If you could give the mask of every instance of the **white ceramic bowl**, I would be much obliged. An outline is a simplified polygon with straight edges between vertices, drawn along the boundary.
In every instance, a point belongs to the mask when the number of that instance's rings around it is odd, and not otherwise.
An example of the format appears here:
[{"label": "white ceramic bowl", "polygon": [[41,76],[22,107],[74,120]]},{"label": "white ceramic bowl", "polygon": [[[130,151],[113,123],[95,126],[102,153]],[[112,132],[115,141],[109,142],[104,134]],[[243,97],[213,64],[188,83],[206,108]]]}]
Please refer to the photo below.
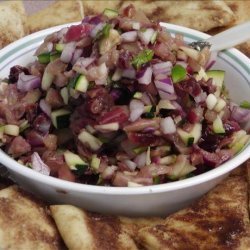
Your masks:
[{"label": "white ceramic bowl", "polygon": [[[21,165],[0,150],[0,162],[6,166],[11,175],[18,184],[24,188],[40,196],[47,201],[54,203],[64,203],[76,205],[92,211],[113,214],[120,214],[136,216],[155,215],[165,215],[183,207],[204,194],[212,188],[228,175],[230,171],[238,166],[250,157],[250,145],[249,145],[232,159],[213,170],[195,177],[171,183],[152,186],[138,187],[107,187],[87,185],[74,183],[43,175]],[[226,76],[225,81],[231,97],[235,102],[239,102],[243,100],[250,100],[250,60],[236,49],[231,49],[224,52],[220,53],[217,61],[213,68],[222,69],[226,71]],[[0,51],[0,79],[8,76],[10,67],[17,64],[21,65],[25,65],[35,59],[33,56],[34,51],[42,42],[45,36],[68,25],[64,25],[47,29],[28,36],[13,43]],[[183,33],[187,42],[207,38],[206,34],[190,29],[170,24],[161,24],[167,27],[171,33]]]}]

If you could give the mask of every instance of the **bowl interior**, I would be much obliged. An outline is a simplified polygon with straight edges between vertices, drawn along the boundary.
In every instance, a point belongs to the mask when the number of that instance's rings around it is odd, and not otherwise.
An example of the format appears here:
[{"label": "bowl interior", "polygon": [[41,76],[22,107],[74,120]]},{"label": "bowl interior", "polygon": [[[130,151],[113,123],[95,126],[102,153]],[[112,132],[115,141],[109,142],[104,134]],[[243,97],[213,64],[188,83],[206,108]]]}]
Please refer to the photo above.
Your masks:
[{"label": "bowl interior", "polygon": [[[12,170],[35,180],[43,182],[53,186],[62,187],[69,187],[73,190],[82,190],[92,192],[100,192],[116,194],[121,193],[132,194],[150,192],[164,192],[186,187],[207,181],[230,171],[238,166],[250,157],[250,147],[249,145],[230,161],[229,161],[220,166],[220,167],[195,177],[171,183],[147,187],[128,188],[106,187],[100,187],[96,186],[72,183],[54,178],[45,176],[30,169],[23,167],[0,150],[0,162]],[[230,49],[219,53],[217,61],[211,68],[225,70],[226,72],[225,82],[231,98],[234,102],[239,103],[244,100],[250,100],[250,60],[240,52],[234,49]],[[35,60],[34,53],[36,49],[47,35],[71,24],[62,25],[44,30],[28,36],[8,46],[0,51],[0,78],[2,79],[8,76],[10,67],[18,64],[21,65],[26,65]],[[208,35],[194,30],[175,25],[165,23],[161,23],[161,25],[167,27],[168,31],[172,33],[179,33],[183,34],[186,42],[190,42],[208,38]]]}]

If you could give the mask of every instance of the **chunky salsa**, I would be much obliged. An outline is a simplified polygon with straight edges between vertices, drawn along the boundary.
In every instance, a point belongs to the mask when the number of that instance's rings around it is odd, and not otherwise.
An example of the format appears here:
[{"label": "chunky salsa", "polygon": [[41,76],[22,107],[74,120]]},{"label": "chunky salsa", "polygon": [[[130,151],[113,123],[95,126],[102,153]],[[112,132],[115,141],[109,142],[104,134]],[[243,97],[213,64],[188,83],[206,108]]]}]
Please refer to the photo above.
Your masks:
[{"label": "chunky salsa", "polygon": [[20,163],[43,174],[74,182],[98,185],[115,186],[139,186],[165,183],[186,178],[203,173],[218,166],[233,157],[249,140],[249,134],[242,127],[250,118],[249,102],[243,102],[242,107],[229,100],[224,84],[225,71],[219,70],[210,70],[215,58],[206,47],[199,51],[186,44],[180,34],[172,35],[157,23],[152,22],[140,11],[130,5],[119,12],[114,10],[106,9],[101,15],[85,17],[80,24],[65,28],[47,36],[35,54],[38,59],[26,66],[17,65],[11,68],[8,78],[1,81],[0,88],[0,143],[2,149]]}]

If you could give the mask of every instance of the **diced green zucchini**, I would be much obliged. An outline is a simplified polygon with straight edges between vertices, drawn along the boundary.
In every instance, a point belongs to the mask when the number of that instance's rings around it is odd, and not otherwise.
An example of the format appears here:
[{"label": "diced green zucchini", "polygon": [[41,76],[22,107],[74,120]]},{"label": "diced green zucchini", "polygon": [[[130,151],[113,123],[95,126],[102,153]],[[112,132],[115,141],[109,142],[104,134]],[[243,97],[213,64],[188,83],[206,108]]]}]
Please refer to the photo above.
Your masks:
[{"label": "diced green zucchini", "polygon": [[111,123],[99,125],[95,125],[94,127],[96,130],[103,131],[107,131],[105,132],[112,131],[117,131],[119,128],[119,124],[118,122],[115,122]]},{"label": "diced green zucchini", "polygon": [[30,125],[28,121],[26,120],[24,120],[23,124],[22,122],[19,128],[20,129],[20,133],[24,131],[25,130],[30,127]]},{"label": "diced green zucchini", "polygon": [[174,110],[177,108],[168,100],[161,99],[158,104],[157,109],[158,107],[158,110],[164,109],[165,110]]},{"label": "diced green zucchini", "polygon": [[172,165],[173,167],[173,169],[169,177],[173,180],[179,179],[186,176],[189,173],[195,170],[196,168],[190,164],[189,159],[188,161],[187,156],[183,155],[179,155],[177,158],[176,162]]},{"label": "diced green zucchini", "polygon": [[133,149],[133,152],[136,154],[141,154],[141,153],[146,151],[147,149],[146,145],[145,147],[137,147]]},{"label": "diced green zucchini", "polygon": [[65,87],[60,90],[60,94],[64,102],[64,104],[68,105],[66,104],[68,104],[69,96],[68,90],[67,87]]},{"label": "diced green zucchini", "polygon": [[154,177],[153,178],[153,184],[160,184],[160,176],[156,176]]},{"label": "diced green zucchini", "polygon": [[51,52],[50,55],[50,62],[51,62],[59,58],[60,58],[61,54],[60,52]]},{"label": "diced green zucchini", "polygon": [[215,95],[211,93],[207,96],[206,101],[207,108],[210,110],[213,110],[217,103],[217,99]]},{"label": "diced green zucchini", "polygon": [[41,86],[43,90],[48,90],[52,83],[54,78],[54,74],[53,76],[49,71],[48,73],[48,68],[46,67],[43,75],[42,80]]},{"label": "diced green zucchini", "polygon": [[105,8],[103,12],[104,15],[110,18],[114,18],[114,17],[118,16],[118,11],[112,9],[106,8]]},{"label": "diced green zucchini", "polygon": [[88,167],[88,163],[83,160],[79,155],[75,154],[68,150],[64,152],[64,158],[66,163],[71,170],[80,170],[78,169],[83,168],[87,169]]},{"label": "diced green zucchini", "polygon": [[44,64],[48,64],[50,61],[50,52],[45,52],[47,53],[43,53],[39,55],[38,54],[38,59],[39,63]]},{"label": "diced green zucchini", "polygon": [[114,29],[110,29],[109,31],[109,35],[107,37],[103,37],[99,42],[99,51],[101,55],[103,55],[109,51],[115,46],[120,43],[121,40],[120,35],[118,31]]},{"label": "diced green zucchini", "polygon": [[17,125],[13,125],[9,124],[7,125],[5,125],[4,128],[4,133],[8,135],[14,136],[18,136],[19,134],[19,127]]},{"label": "diced green zucchini", "polygon": [[51,113],[51,117],[52,123],[53,124],[55,128],[60,129],[69,127],[70,120],[69,122],[69,120],[71,112],[69,110],[63,109],[58,109],[60,110],[56,110]]},{"label": "diced green zucchini", "polygon": [[178,64],[177,64],[172,68],[171,72],[171,76],[174,83],[177,83],[185,79],[187,74],[187,73],[186,69],[182,66]]},{"label": "diced green zucchini", "polygon": [[150,40],[151,44],[154,44],[157,38],[158,33],[159,32],[155,31],[152,36]]},{"label": "diced green zucchini", "polygon": [[81,142],[82,143],[87,146],[94,151],[97,151],[101,147],[103,143],[97,138],[91,134],[84,130],[78,135],[78,138]]},{"label": "diced green zucchini", "polygon": [[173,164],[176,160],[176,155],[168,155],[170,156],[166,156],[160,159],[160,164],[166,165]]},{"label": "diced green zucchini", "polygon": [[233,133],[232,137],[232,141],[229,145],[229,149],[230,148],[236,153],[238,153],[245,145],[249,140],[250,136],[248,135],[247,135],[246,131],[242,130],[240,130],[238,131]]},{"label": "diced green zucchini", "polygon": [[133,98],[137,99],[141,99],[142,97],[142,93],[140,92],[135,92],[133,96]]},{"label": "diced green zucchini", "polygon": [[231,148],[232,149],[234,153],[238,153],[250,140],[250,135],[246,135],[248,134],[244,135],[241,139],[240,137],[240,140],[235,143]]},{"label": "diced green zucchini", "polygon": [[86,92],[88,88],[89,82],[86,77],[87,76],[85,76],[81,74],[81,76],[80,74],[76,80],[75,89],[79,91],[84,93]]},{"label": "diced green zucchini", "polygon": [[216,90],[215,94],[217,97],[220,96],[220,95],[224,81],[225,75],[225,71],[221,70],[210,70],[206,72],[206,73],[208,77],[208,78],[212,78],[213,82],[213,84],[217,86],[217,90]]},{"label": "diced green zucchini", "polygon": [[65,45],[61,43],[57,43],[55,47],[56,51],[61,52],[63,51]]},{"label": "diced green zucchini", "polygon": [[241,102],[240,105],[241,108],[250,109],[250,103],[247,101],[245,100]]},{"label": "diced green zucchini", "polygon": [[98,156],[94,154],[92,157],[90,165],[92,169],[95,169],[93,170],[98,171],[101,161],[100,158],[96,157]]},{"label": "diced green zucchini", "polygon": [[193,129],[189,132],[187,132],[180,128],[177,128],[177,132],[181,139],[185,144],[187,146],[191,146],[193,144],[197,143],[201,136],[202,126],[200,123],[196,123],[195,125],[194,123]]},{"label": "diced green zucchini", "polygon": [[226,105],[226,101],[224,100],[225,99],[219,98],[216,105],[215,104],[214,110],[217,112],[219,112],[223,110]]},{"label": "diced green zucchini", "polygon": [[213,132],[217,134],[224,134],[225,132],[225,130],[221,119],[218,115],[214,121],[213,122],[213,126],[212,124],[213,130]]},{"label": "diced green zucchini", "polygon": [[147,148],[146,159],[146,164],[147,166],[151,164],[150,150],[150,147]]},{"label": "diced green zucchini", "polygon": [[4,132],[5,129],[5,125],[0,125],[0,132]]}]

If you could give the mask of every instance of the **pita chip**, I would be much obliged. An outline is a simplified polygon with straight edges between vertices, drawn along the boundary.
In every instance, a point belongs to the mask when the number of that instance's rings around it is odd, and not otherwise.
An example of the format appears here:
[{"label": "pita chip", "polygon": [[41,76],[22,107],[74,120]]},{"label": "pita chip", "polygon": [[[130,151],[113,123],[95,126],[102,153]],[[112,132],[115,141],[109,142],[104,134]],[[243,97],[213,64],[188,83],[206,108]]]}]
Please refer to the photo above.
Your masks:
[{"label": "pita chip", "polygon": [[49,5],[49,6],[42,10],[37,12],[32,15],[28,16],[27,20],[27,24],[29,29],[31,33],[50,27],[62,24],[64,24],[72,22],[81,21],[83,17],[83,9],[81,1],[55,1],[55,2]]},{"label": "pita chip", "polygon": [[120,7],[124,7],[131,3],[137,8],[141,9],[147,15],[149,19],[158,21],[167,22],[184,26],[188,27],[202,31],[206,31],[213,28],[227,25],[234,21],[234,15],[230,8],[222,1],[159,1],[146,0],[142,1],[124,1]]},{"label": "pita chip", "polygon": [[63,249],[61,243],[60,237],[53,221],[44,205],[16,187],[17,186],[11,186],[0,191],[0,249],[17,250],[29,250],[33,249],[46,250],[56,250]]},{"label": "pita chip", "polygon": [[26,17],[24,7],[22,1],[5,1],[0,3],[0,48],[4,47],[10,43],[19,39],[27,34],[26,25]]},{"label": "pita chip", "polygon": [[233,176],[228,178],[211,191],[196,203],[189,207],[167,217],[164,223],[156,226],[143,228],[139,230],[138,237],[140,244],[147,249],[156,250],[156,249],[163,250],[182,250],[193,249],[202,250],[241,249],[243,250],[250,249],[250,227],[248,209],[248,191],[246,176]]},{"label": "pita chip", "polygon": [[107,250],[139,249],[133,240],[133,236],[136,235],[139,229],[146,226],[152,226],[158,224],[164,220],[160,218],[132,218],[103,215],[87,212],[74,206],[68,205],[54,205],[50,207],[52,215],[56,223],[60,233],[67,247],[72,250],[83,250],[87,249],[100,250],[109,249]]}]

